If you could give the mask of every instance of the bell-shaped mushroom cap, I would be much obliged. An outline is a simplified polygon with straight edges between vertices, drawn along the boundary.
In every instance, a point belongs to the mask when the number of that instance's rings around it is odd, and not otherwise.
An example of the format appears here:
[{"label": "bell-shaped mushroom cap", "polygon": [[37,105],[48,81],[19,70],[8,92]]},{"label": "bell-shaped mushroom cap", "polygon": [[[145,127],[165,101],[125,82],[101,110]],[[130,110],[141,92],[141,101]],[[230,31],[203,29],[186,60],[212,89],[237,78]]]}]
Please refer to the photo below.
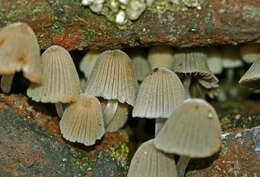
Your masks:
[{"label": "bell-shaped mushroom cap", "polygon": [[[115,132],[117,131],[124,126],[127,121],[128,117],[128,104],[118,103],[118,105],[113,117],[111,121],[106,125],[105,126],[106,132]],[[102,104],[102,106],[103,112],[105,108],[107,103],[107,100],[102,100],[101,102]],[[105,117],[104,118],[105,120]]]},{"label": "bell-shaped mushroom cap", "polygon": [[101,139],[105,132],[103,118],[102,113],[102,109],[100,103],[97,98],[85,94],[81,94],[78,98],[78,100],[74,103],[73,103],[66,108],[61,120],[59,124],[61,132],[64,138],[72,142],[77,142],[85,144],[87,146],[93,145],[97,139]]},{"label": "bell-shaped mushroom cap", "polygon": [[96,50],[89,50],[85,56],[83,58],[80,63],[79,67],[80,69],[84,74],[86,78],[89,78],[92,70],[95,64],[98,57],[101,53],[100,51]]},{"label": "bell-shaped mushroom cap", "polygon": [[243,60],[247,63],[252,63],[259,58],[260,58],[260,45],[258,44],[246,44],[240,48],[240,53]]},{"label": "bell-shaped mushroom cap", "polygon": [[158,150],[154,147],[153,139],[144,143],[139,147],[134,156],[131,162],[127,177],[177,177],[177,172],[175,162],[173,157]]},{"label": "bell-shaped mushroom cap", "polygon": [[222,72],[223,68],[223,64],[222,55],[219,49],[220,48],[214,47],[210,48],[208,48],[207,51],[207,64],[209,68],[210,71],[215,74],[220,74]]},{"label": "bell-shaped mushroom cap", "polygon": [[203,87],[208,88],[214,88],[218,87],[218,80],[216,77],[209,69],[206,62],[207,58],[203,51],[194,48],[190,48],[188,49],[184,49],[177,52],[174,56],[172,68],[172,70],[182,78],[186,76],[191,76],[191,77],[196,79]]},{"label": "bell-shaped mushroom cap", "polygon": [[43,66],[43,82],[41,86],[37,86],[33,84],[31,84],[27,91],[27,95],[35,101],[42,102],[59,103],[57,102],[66,103],[76,101],[80,91],[80,83],[78,75],[75,66],[71,57],[67,50],[62,47],[58,46],[51,46],[41,55]]},{"label": "bell-shaped mushroom cap", "polygon": [[147,76],[150,71],[150,66],[147,59],[146,60],[145,56],[139,53],[137,53],[137,54],[131,57],[132,58],[132,62],[134,74],[137,81],[143,81],[143,79]]},{"label": "bell-shaped mushroom cap", "polygon": [[135,105],[133,111],[133,117],[157,118],[167,118],[171,115],[173,111],[178,105],[182,104],[185,98],[185,93],[183,85],[178,77],[175,73],[168,69],[163,67],[157,68],[146,77],[140,86]]},{"label": "bell-shaped mushroom cap", "polygon": [[166,122],[164,126],[159,133],[155,139],[155,146],[159,149],[165,152],[178,154],[183,156],[196,157],[206,157],[210,156],[219,150],[221,142],[221,132],[220,123],[216,112],[212,106],[205,101],[201,99],[187,99],[181,106],[177,107],[170,118]]},{"label": "bell-shaped mushroom cap", "polygon": [[[198,83],[193,83],[191,86],[190,91],[190,95],[194,98],[201,98],[205,99],[206,95],[207,95],[212,99],[218,95],[218,88],[206,88],[200,84]],[[197,82],[199,81],[194,81]]]},{"label": "bell-shaped mushroom cap", "polygon": [[240,54],[238,50],[239,50],[239,48],[234,46],[223,46],[221,50],[222,55],[223,63],[224,68],[235,68],[239,67],[243,65],[243,63],[240,59]]},{"label": "bell-shaped mushroom cap", "polygon": [[255,92],[260,92],[260,59],[257,59],[251,66],[248,70],[242,77],[239,81],[239,84],[252,90]]},{"label": "bell-shaped mushroom cap", "polygon": [[18,22],[7,26],[2,29],[0,33],[0,74],[13,74],[18,71],[22,71],[25,77],[32,82],[40,84],[42,81],[42,71],[40,57],[40,50],[37,39],[32,29],[27,24]]},{"label": "bell-shaped mushroom cap", "polygon": [[148,60],[150,64],[152,70],[158,67],[164,67],[171,68],[173,61],[173,52],[172,48],[168,47],[160,46],[156,46],[151,48],[148,53]]},{"label": "bell-shaped mushroom cap", "polygon": [[92,96],[102,97],[106,99],[115,99],[119,100],[119,102],[123,103],[127,103],[133,105],[135,100],[136,94],[136,88],[137,84],[134,76],[132,67],[131,60],[123,51],[117,50],[109,50],[104,52],[99,56],[93,69],[91,75],[87,84],[85,92]]}]

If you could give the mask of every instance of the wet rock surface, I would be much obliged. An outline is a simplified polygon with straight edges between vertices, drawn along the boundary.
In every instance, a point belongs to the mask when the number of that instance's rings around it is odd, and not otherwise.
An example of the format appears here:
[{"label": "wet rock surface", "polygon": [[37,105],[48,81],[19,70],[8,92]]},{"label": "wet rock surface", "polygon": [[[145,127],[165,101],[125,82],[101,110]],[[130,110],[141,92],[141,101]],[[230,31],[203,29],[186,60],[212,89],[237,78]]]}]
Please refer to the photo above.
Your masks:
[{"label": "wet rock surface", "polygon": [[[40,104],[34,103],[25,97],[24,96],[12,95],[9,96],[0,94],[0,167],[0,176],[6,177],[21,176],[50,176],[54,177],[63,176],[89,176],[97,177],[105,176],[109,177],[118,176],[125,176],[126,171],[126,167],[129,150],[127,144],[127,137],[123,132],[106,134],[102,141],[97,142],[97,146],[87,147],[66,141],[61,137],[58,126],[58,121],[57,117],[48,114],[50,111]],[[46,107],[51,109],[50,104]]]}]

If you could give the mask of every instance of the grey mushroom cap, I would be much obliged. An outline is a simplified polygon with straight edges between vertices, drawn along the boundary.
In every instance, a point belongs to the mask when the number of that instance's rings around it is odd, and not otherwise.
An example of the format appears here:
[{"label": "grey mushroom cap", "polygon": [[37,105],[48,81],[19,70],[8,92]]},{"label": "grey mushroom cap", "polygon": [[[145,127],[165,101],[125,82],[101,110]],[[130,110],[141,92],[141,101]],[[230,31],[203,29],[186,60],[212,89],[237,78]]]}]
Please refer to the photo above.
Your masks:
[{"label": "grey mushroom cap", "polygon": [[201,99],[187,99],[181,106],[177,107],[170,118],[166,122],[164,126],[156,137],[154,142],[156,147],[157,148],[165,152],[178,154],[182,156],[187,156],[191,158],[199,158],[206,157],[210,156],[218,151],[220,147],[221,141],[221,129],[217,114],[214,108],[209,104],[205,101]]},{"label": "grey mushroom cap", "polygon": [[257,59],[251,66],[248,70],[242,77],[239,81],[240,82],[238,83],[244,87],[248,88],[253,91],[256,92],[260,92],[260,59]]},{"label": "grey mushroom cap", "polygon": [[178,177],[175,162],[173,156],[171,156],[162,152],[155,148],[153,143],[153,139],[144,143],[139,147],[131,161],[127,177]]},{"label": "grey mushroom cap", "polygon": [[136,100],[132,114],[134,117],[149,118],[168,118],[172,113],[174,109],[184,101],[185,97],[185,93],[184,88],[180,80],[176,74],[170,70],[164,67],[157,68],[146,77],[141,84]]},{"label": "grey mushroom cap", "polygon": [[102,97],[106,99],[115,99],[122,103],[127,103],[130,105],[134,105],[135,100],[136,96],[137,82],[134,77],[134,75],[131,61],[127,54],[120,50],[109,50],[104,52],[99,56],[93,69],[85,90],[86,93],[97,97]]},{"label": "grey mushroom cap", "polygon": [[42,82],[42,72],[40,56],[40,50],[36,36],[30,26],[25,23],[17,22],[18,23],[11,24],[3,28],[0,33],[0,74],[8,75],[9,74],[13,74],[16,72],[23,71],[24,76],[29,80],[34,83],[41,84]]}]

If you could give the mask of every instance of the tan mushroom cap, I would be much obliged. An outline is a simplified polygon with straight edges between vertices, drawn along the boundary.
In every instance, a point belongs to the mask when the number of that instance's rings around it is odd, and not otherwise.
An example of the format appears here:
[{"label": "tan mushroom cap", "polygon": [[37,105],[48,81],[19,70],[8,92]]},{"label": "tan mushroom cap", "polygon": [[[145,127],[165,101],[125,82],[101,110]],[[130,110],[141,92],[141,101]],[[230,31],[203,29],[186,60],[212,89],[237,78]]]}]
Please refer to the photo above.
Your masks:
[{"label": "tan mushroom cap", "polygon": [[[113,119],[106,125],[105,126],[106,132],[115,132],[117,131],[124,126],[127,121],[128,117],[128,105],[125,103],[118,103],[118,105],[115,113],[114,114]],[[107,100],[102,100],[101,103],[103,111],[104,111],[105,107],[107,103]]]},{"label": "tan mushroom cap", "polygon": [[132,67],[131,60],[123,51],[117,50],[109,50],[102,53],[98,58],[92,72],[88,82],[86,88],[85,92],[92,96],[102,97],[106,99],[115,99],[119,100],[119,102],[123,103],[127,103],[133,105],[135,100],[136,94],[136,88],[137,84],[134,76]]},{"label": "tan mushroom cap", "polygon": [[248,70],[242,77],[239,81],[239,84],[252,90],[255,92],[260,92],[260,59],[257,59],[251,66]]},{"label": "tan mushroom cap", "polygon": [[258,44],[246,44],[240,48],[240,53],[243,60],[247,63],[252,63],[258,59],[260,58],[260,45]]},{"label": "tan mushroom cap", "polygon": [[149,74],[150,70],[150,66],[147,59],[146,59],[144,55],[136,55],[132,57],[132,62],[134,74],[137,81],[143,81],[144,78]]},{"label": "tan mushroom cap", "polygon": [[79,67],[80,69],[84,74],[86,78],[89,78],[92,70],[95,64],[98,57],[101,53],[100,51],[96,50],[89,50],[85,56],[83,58],[80,63]]},{"label": "tan mushroom cap", "polygon": [[168,155],[160,151],[155,148],[153,143],[153,139],[144,143],[139,147],[134,156],[131,162],[127,177],[178,177],[175,162],[173,156]]},{"label": "tan mushroom cap", "polygon": [[206,50],[207,52],[207,64],[209,68],[210,71],[215,74],[220,74],[223,70],[223,64],[222,55],[219,48],[215,47],[211,47]]},{"label": "tan mushroom cap", "polygon": [[220,147],[221,141],[221,132],[220,123],[216,112],[212,106],[205,101],[201,99],[187,99],[181,106],[177,107],[170,118],[166,122],[164,126],[156,137],[154,142],[156,147],[157,148],[165,152],[178,154],[184,156],[189,156],[190,158],[199,157],[206,157],[210,156],[218,151]]},{"label": "tan mushroom cap", "polygon": [[40,84],[42,81],[42,73],[40,57],[40,50],[37,39],[32,29],[26,23],[22,23],[18,22],[7,26],[2,29],[0,33],[0,74],[8,75],[9,74],[14,74],[15,72],[22,71],[25,77],[32,82]]},{"label": "tan mushroom cap", "polygon": [[133,117],[157,118],[167,118],[171,115],[173,111],[178,105],[182,104],[185,98],[185,92],[182,83],[178,77],[175,73],[168,69],[163,67],[159,67],[149,74],[143,81],[140,87],[136,100],[133,111]]},{"label": "tan mushroom cap", "polygon": [[198,49],[192,48],[188,49],[184,49],[179,51],[174,55],[173,60],[172,70],[181,77],[190,76],[194,78],[198,79],[199,83],[205,87],[208,88],[214,87],[218,87],[218,80],[215,76],[209,69],[207,63],[207,59],[206,54],[202,51]]},{"label": "tan mushroom cap", "polygon": [[73,103],[66,108],[61,120],[59,124],[61,132],[64,138],[72,142],[77,142],[82,143],[88,146],[95,144],[96,140],[102,138],[105,132],[101,106],[99,100],[93,96],[89,96],[85,94],[81,94],[78,99],[75,103]]},{"label": "tan mushroom cap", "polygon": [[157,46],[150,48],[150,49],[148,53],[148,60],[150,64],[152,70],[158,67],[164,67],[171,68],[173,61],[173,52],[172,48],[164,46]]},{"label": "tan mushroom cap", "polygon": [[221,50],[222,55],[223,63],[224,68],[235,68],[239,67],[243,65],[243,63],[240,59],[240,55],[239,48],[235,46],[223,46]]},{"label": "tan mushroom cap", "polygon": [[33,84],[31,84],[27,91],[27,95],[35,101],[42,102],[59,103],[57,102],[66,103],[76,101],[80,91],[80,83],[78,75],[75,66],[71,57],[67,50],[62,47],[54,45],[48,48],[41,56],[43,64],[43,82],[41,86],[37,86]]}]

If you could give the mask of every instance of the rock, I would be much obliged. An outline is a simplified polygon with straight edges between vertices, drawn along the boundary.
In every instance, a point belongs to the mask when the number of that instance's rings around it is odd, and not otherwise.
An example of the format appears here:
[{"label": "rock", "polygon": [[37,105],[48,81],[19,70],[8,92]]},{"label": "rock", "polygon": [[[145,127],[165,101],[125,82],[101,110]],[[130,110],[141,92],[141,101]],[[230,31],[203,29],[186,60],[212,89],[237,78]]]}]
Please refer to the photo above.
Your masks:
[{"label": "rock", "polygon": [[[189,0],[181,1],[173,1],[179,3],[171,3],[165,0],[156,0],[151,7],[147,7],[143,13],[137,20],[119,25],[114,22],[117,10],[106,6],[111,3],[103,3],[104,7],[99,14],[95,14],[87,7],[82,6],[80,0],[64,0],[60,1],[56,0],[39,0],[35,1],[27,0],[12,1],[8,0],[0,0],[0,28],[8,24],[19,21],[27,22],[32,27],[36,34],[40,43],[41,49],[45,49],[52,45],[60,45],[71,51],[71,50],[102,49],[102,50],[109,49],[133,47],[139,47],[159,45],[165,45],[177,47],[198,46],[204,46],[224,44],[233,44],[249,42],[259,42],[260,37],[260,1],[254,0],[245,0],[241,1],[233,0],[207,0],[193,1]],[[199,2],[194,4],[193,2]]]},{"label": "rock", "polygon": [[13,95],[6,95],[0,94],[0,168],[0,176],[10,177],[19,176],[47,176],[56,177],[63,176],[112,177],[116,176],[121,177],[125,176],[128,160],[129,151],[127,133],[123,130],[117,133],[107,133],[101,141],[97,142],[97,145],[89,147],[66,141],[60,135],[58,124],[58,119],[55,114],[53,105],[35,103],[23,96]]},{"label": "rock", "polygon": [[204,176],[208,177],[212,176],[213,177],[256,177],[260,176],[260,129],[247,129],[249,130],[244,130],[240,132],[234,133],[226,133],[222,135],[222,142],[221,151],[217,154],[211,158],[203,159],[192,160],[189,166],[188,171],[186,177],[200,177]]}]

